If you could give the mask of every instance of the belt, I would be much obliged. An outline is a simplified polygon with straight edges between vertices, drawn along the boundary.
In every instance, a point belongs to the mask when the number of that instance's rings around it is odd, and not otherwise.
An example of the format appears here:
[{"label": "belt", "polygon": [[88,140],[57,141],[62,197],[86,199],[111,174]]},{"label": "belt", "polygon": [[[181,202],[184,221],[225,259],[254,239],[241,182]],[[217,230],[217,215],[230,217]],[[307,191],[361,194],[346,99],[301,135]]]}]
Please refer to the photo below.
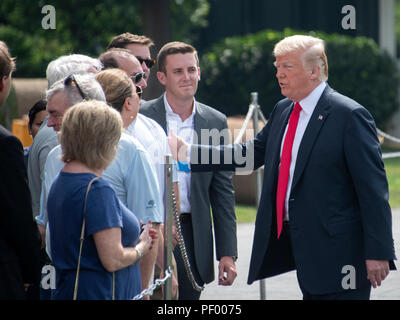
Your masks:
[{"label": "belt", "polygon": [[191,222],[191,214],[189,213],[181,213],[180,216],[180,222],[183,223]]}]

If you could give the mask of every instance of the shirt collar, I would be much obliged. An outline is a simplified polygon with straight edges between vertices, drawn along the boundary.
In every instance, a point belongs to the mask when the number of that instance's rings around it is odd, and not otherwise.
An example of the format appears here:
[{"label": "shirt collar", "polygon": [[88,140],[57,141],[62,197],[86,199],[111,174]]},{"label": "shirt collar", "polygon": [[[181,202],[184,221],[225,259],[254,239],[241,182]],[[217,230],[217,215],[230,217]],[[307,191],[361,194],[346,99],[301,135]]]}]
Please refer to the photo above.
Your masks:
[{"label": "shirt collar", "polygon": [[139,115],[139,112],[136,117],[132,122],[127,128],[126,131],[130,133],[133,133],[136,122]]},{"label": "shirt collar", "polygon": [[326,82],[324,81],[323,81],[305,98],[299,102],[301,106],[303,111],[307,114],[312,114],[326,86]]},{"label": "shirt collar", "polygon": [[[167,100],[166,95],[166,91],[164,94],[163,100],[164,98],[164,102],[166,113],[169,116],[178,116],[178,115],[174,113],[172,109]],[[193,100],[193,107],[194,105],[191,116],[188,118],[192,118],[195,115],[196,111],[196,101],[194,97]]]}]

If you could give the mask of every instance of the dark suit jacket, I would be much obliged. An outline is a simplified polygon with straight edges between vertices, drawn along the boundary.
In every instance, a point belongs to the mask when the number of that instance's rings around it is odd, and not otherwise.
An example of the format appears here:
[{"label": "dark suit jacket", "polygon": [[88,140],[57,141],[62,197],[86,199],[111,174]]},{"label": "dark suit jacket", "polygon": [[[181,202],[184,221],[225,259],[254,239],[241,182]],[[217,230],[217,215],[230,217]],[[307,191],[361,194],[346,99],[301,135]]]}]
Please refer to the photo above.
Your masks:
[{"label": "dark suit jacket", "polygon": [[26,169],[24,162],[23,148],[19,140],[8,131],[4,127],[0,126],[0,235],[0,299],[24,299],[23,283],[37,283],[40,278],[40,239],[36,224],[33,220],[29,188],[28,189]]},{"label": "dark suit jacket", "polygon": [[[343,290],[342,281],[349,272],[346,266],[353,266],[355,270],[357,289],[368,285],[365,262],[366,259],[389,260],[395,259],[391,222],[391,210],[388,203],[388,186],[375,125],[371,114],[356,102],[338,93],[327,86],[317,104],[306,129],[299,148],[289,200],[289,211],[291,242],[295,264],[291,263],[286,252],[277,253],[276,226],[276,193],[281,143],[286,126],[294,104],[288,99],[281,100],[275,107],[267,124],[251,142],[230,146],[221,152],[221,163],[224,157],[224,152],[238,152],[244,155],[251,154],[254,158],[254,169],[264,165],[264,180],[256,221],[253,248],[249,270],[248,283],[297,268],[298,279],[307,291],[313,294],[325,294]],[[217,165],[213,169],[232,170],[238,163]],[[202,166],[192,165],[192,171],[203,170]],[[199,153],[211,151],[193,146]]]},{"label": "dark suit jacket", "polygon": [[[237,256],[236,219],[234,209],[234,194],[232,182],[232,173],[224,172],[205,172],[203,173],[192,173],[191,178],[190,194],[191,210],[196,263],[201,277],[204,282],[208,283],[214,280],[213,249],[213,241],[212,226],[214,227],[216,250],[216,256],[218,260],[223,256]],[[194,129],[198,137],[201,137],[200,129],[213,129],[222,130],[227,128],[227,123],[225,115],[212,108],[200,103],[196,102],[196,112],[194,118]],[[166,119],[166,114],[163,97],[163,95],[157,99],[144,102],[141,106],[139,112],[153,119],[161,125],[166,132],[167,128]],[[212,142],[210,139],[199,141],[207,145]],[[219,139],[213,142],[216,146],[224,142]],[[211,204],[213,224],[211,220],[210,206]]]}]

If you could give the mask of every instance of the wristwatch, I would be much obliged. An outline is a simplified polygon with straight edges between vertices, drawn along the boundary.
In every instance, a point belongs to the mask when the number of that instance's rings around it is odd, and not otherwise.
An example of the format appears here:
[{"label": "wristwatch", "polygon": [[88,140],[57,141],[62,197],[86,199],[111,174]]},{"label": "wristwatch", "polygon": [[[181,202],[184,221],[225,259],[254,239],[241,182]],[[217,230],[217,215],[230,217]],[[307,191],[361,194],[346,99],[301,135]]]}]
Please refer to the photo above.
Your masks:
[{"label": "wristwatch", "polygon": [[139,255],[139,259],[136,261],[140,261],[142,259],[143,255],[142,251],[138,248],[135,246],[134,248],[138,254]]}]

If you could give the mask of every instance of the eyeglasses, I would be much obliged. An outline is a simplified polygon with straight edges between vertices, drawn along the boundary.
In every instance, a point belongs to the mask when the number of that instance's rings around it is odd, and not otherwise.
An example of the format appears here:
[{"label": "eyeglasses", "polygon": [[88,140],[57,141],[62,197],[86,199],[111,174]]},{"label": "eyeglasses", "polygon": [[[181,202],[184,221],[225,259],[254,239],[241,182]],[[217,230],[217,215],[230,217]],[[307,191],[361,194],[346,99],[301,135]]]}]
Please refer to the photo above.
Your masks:
[{"label": "eyeglasses", "polygon": [[72,84],[72,82],[74,82],[77,89],[79,93],[83,100],[86,100],[86,96],[81,89],[77,81],[74,76],[74,75],[70,74],[64,81],[64,86],[67,86]]},{"label": "eyeglasses", "polygon": [[143,91],[141,87],[140,86],[136,86],[136,92],[139,98],[141,99],[142,97]]},{"label": "eyeglasses", "polygon": [[136,56],[136,57],[140,63],[141,65],[144,61],[145,63],[148,68],[152,68],[156,63],[156,60],[154,59],[144,59],[140,57]]},{"label": "eyeglasses", "polygon": [[145,76],[145,72],[141,72],[143,73],[137,73],[134,75],[130,76],[131,80],[135,83],[133,84],[138,84],[143,78]]}]

